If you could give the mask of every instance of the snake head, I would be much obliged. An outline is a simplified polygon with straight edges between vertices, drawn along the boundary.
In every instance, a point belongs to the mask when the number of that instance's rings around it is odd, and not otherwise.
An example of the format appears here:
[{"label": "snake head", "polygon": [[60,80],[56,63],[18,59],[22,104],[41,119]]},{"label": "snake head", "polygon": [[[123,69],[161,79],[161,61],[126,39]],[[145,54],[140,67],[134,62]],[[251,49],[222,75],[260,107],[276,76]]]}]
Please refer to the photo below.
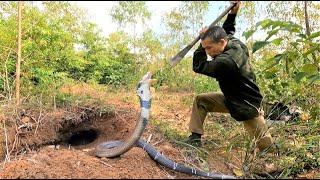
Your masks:
[{"label": "snake head", "polygon": [[139,82],[137,86],[137,92],[138,96],[142,99],[141,100],[145,101],[149,101],[151,98],[151,96],[150,87],[153,80],[151,78],[152,76],[150,72],[149,72],[145,74]]}]

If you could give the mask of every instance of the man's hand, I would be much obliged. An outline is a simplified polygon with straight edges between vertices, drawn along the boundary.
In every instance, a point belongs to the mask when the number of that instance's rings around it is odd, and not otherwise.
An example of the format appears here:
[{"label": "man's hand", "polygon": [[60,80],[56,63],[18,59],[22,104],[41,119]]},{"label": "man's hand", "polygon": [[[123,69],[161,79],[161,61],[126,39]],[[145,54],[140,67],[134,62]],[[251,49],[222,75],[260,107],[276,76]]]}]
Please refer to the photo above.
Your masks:
[{"label": "man's hand", "polygon": [[[237,14],[238,10],[239,11],[241,3],[240,1],[230,1],[230,3],[236,3],[236,5],[230,10],[229,14]],[[205,33],[208,29],[208,27],[206,26],[202,28],[199,33],[200,37],[201,39]]]},{"label": "man's hand", "polygon": [[202,38],[208,29],[208,27],[206,26],[202,28],[199,33],[200,37]]},{"label": "man's hand", "polygon": [[229,14],[237,14],[237,13],[240,8],[241,2],[239,1],[231,1],[231,3],[236,3],[236,4],[231,10]]}]

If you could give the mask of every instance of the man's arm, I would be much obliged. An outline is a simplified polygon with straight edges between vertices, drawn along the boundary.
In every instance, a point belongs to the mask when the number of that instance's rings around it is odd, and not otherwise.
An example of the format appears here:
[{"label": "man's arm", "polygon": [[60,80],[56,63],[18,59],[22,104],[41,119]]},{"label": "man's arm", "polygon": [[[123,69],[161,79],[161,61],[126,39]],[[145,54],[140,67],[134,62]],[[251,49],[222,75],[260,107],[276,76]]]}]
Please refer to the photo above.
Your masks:
[{"label": "man's arm", "polygon": [[236,14],[228,14],[227,18],[224,23],[222,27],[223,27],[223,28],[226,32],[229,36],[229,34],[233,35],[235,32],[235,20]]},{"label": "man's arm", "polygon": [[197,49],[196,49],[193,55],[193,71],[197,73],[201,73],[200,64],[201,64],[207,61],[207,55],[204,48],[202,47],[201,42],[199,46]]},{"label": "man's arm", "polygon": [[237,58],[233,56],[240,53],[238,49],[231,49],[227,51],[222,54],[218,55],[215,59],[211,61],[207,61],[207,57],[205,52],[201,45],[200,44],[199,48],[195,52],[193,62],[193,68],[194,72],[206,75],[212,77],[216,78],[220,78],[224,76],[230,76],[234,73],[235,73],[237,69],[237,65],[235,63],[232,59]]},{"label": "man's arm", "polygon": [[240,1],[237,1],[233,3],[237,3],[237,4],[229,13],[226,20],[225,21],[222,27],[223,27],[223,29],[227,32],[225,33],[233,35],[235,32],[235,19],[240,6]]}]

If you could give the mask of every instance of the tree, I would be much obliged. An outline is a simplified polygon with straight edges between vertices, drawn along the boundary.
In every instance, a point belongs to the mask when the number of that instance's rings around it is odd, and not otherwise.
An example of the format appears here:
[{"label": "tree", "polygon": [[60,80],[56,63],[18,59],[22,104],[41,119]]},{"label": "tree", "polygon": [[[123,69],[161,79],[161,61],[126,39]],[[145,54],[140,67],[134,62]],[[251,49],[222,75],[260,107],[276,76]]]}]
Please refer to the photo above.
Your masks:
[{"label": "tree", "polygon": [[16,69],[17,57],[17,41],[18,23],[17,16],[18,12],[17,9],[18,3],[12,1],[8,2],[2,1],[0,3],[0,30],[1,34],[0,39],[1,44],[0,45],[0,88],[1,94],[11,100],[14,93],[13,91],[15,87],[14,82]]},{"label": "tree", "polygon": [[183,12],[185,12],[187,22],[186,23],[190,25],[191,25],[191,36],[196,36],[199,30],[199,29],[203,23],[204,16],[205,14],[208,10],[209,6],[209,2],[207,1],[183,1],[180,10]]},{"label": "tree", "polygon": [[163,59],[163,48],[160,40],[156,35],[150,28],[143,33],[141,38],[138,39],[138,48],[140,49],[139,56],[149,62],[155,62]]},{"label": "tree", "polygon": [[[310,30],[310,26],[309,21],[308,10],[307,6],[308,8],[308,1],[305,1],[304,4],[304,8],[305,20],[306,30],[306,34],[309,38],[311,33]],[[314,52],[311,53],[314,61],[314,64],[317,68],[320,73],[320,66],[318,65],[318,61]]]},{"label": "tree", "polygon": [[[290,2],[290,3],[283,1],[271,1],[273,2],[268,2],[267,7],[268,17],[274,19],[285,21],[293,21],[299,24],[305,24],[305,2],[303,1]],[[319,4],[314,1],[310,1],[312,2],[307,2],[308,6],[311,10],[309,15],[312,20],[312,21],[308,22],[310,23],[310,31],[314,31],[320,28],[320,26],[318,22],[320,20],[320,16],[318,12],[320,8]]]},{"label": "tree", "polygon": [[15,88],[16,96],[16,104],[19,105],[20,103],[20,72],[21,54],[21,42],[22,36],[21,38],[22,31],[21,26],[22,12],[22,8],[23,6],[21,1],[19,1],[18,4],[18,40],[17,55],[16,72],[16,84]]},{"label": "tree", "polygon": [[144,24],[146,20],[150,19],[151,15],[150,11],[147,9],[145,1],[119,1],[117,5],[113,7],[110,14],[113,20],[113,21],[117,22],[120,28],[124,28],[127,25],[133,25],[133,39],[134,39],[133,43],[134,53],[136,52],[136,25],[140,23]]},{"label": "tree", "polygon": [[167,13],[163,16],[162,21],[167,29],[164,35],[163,34],[164,43],[166,46],[166,58],[171,58],[175,54],[183,47],[188,43],[190,43],[190,40],[197,36],[198,31],[203,23],[205,13],[207,12],[209,4],[208,2],[200,1],[187,1],[181,3],[180,6]]}]

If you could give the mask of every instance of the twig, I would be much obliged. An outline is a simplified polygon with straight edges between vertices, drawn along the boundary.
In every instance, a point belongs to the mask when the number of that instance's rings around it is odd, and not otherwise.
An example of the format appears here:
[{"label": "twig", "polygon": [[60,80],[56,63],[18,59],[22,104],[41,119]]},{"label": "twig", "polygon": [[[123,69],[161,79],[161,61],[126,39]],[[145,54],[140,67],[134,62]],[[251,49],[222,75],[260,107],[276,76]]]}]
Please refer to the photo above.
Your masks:
[{"label": "twig", "polygon": [[16,53],[18,52],[14,49],[13,48],[1,45],[0,46],[1,47],[2,47],[15,52]]},{"label": "twig", "polygon": [[158,144],[163,142],[164,140],[165,139],[161,139],[161,140],[153,144],[153,146],[159,145]]},{"label": "twig", "polygon": [[6,149],[6,156],[5,161],[3,165],[6,165],[4,164],[8,161],[10,161],[10,154],[8,144],[8,139],[6,125],[5,126],[6,122],[4,118],[3,123],[3,125],[5,137]]},{"label": "twig", "polygon": [[1,94],[0,93],[0,97],[5,98],[5,96]]},{"label": "twig", "polygon": [[234,155],[232,156],[240,162],[242,161]]},{"label": "twig", "polygon": [[100,161],[100,164],[101,162],[104,166],[105,165],[109,167],[114,167],[108,164],[103,161]]},{"label": "twig", "polygon": [[8,97],[9,95],[9,100],[11,100],[11,92],[9,84],[8,71],[7,66],[7,62],[11,54],[11,50],[12,52],[11,48],[8,54],[7,58],[4,65],[5,65],[5,69],[6,79],[5,83],[6,82]]},{"label": "twig", "polygon": [[[36,135],[37,130],[40,124],[41,124],[43,119],[48,115],[46,113],[42,118],[38,120],[36,128],[34,135]],[[40,116],[39,115],[39,117],[40,117]]]},{"label": "twig", "polygon": [[112,165],[108,164],[104,161],[102,159],[100,160],[95,158],[95,160],[103,164],[104,165],[105,165],[109,167],[114,167]]},{"label": "twig", "polygon": [[27,160],[32,162],[36,164],[38,164],[38,161],[34,160],[35,159],[28,158]]},{"label": "twig", "polygon": [[184,160],[184,162],[187,162],[187,159],[184,155],[184,154],[179,151],[181,154]]},{"label": "twig", "polygon": [[37,124],[34,135],[36,135],[37,131],[38,128],[41,122],[44,117],[42,118],[41,119],[42,113],[42,100],[41,102],[42,98],[42,93],[40,99],[39,105],[40,103],[40,112],[38,117],[36,121]]},{"label": "twig", "polygon": [[16,132],[14,140],[12,147],[12,150],[11,148],[10,152],[11,154],[14,149],[15,149],[16,143],[18,140],[20,132],[19,127],[18,129],[17,124],[15,124],[16,127],[15,128]]},{"label": "twig", "polygon": [[239,167],[233,164],[228,162],[224,162],[228,167],[229,165],[229,169],[230,167],[240,169]]},{"label": "twig", "polygon": [[150,143],[151,137],[152,139],[152,134],[150,134],[148,139],[147,142],[148,143]]}]

